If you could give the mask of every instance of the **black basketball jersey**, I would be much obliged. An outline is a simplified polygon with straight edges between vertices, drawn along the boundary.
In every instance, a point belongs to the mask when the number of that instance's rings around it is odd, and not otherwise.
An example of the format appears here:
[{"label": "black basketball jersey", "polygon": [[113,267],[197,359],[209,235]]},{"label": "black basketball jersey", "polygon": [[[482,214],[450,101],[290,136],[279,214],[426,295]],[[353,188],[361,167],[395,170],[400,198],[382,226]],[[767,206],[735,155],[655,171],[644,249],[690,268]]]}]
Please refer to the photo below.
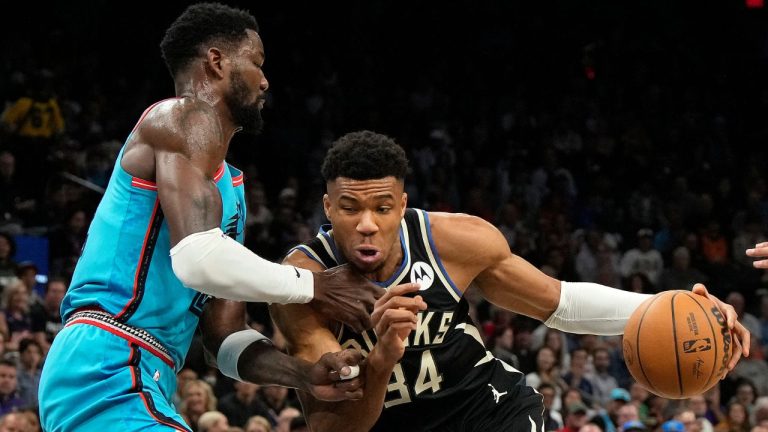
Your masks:
[{"label": "black basketball jersey", "polygon": [[[401,223],[400,238],[403,255],[402,264],[389,279],[379,284],[385,288],[408,282],[417,282],[421,284],[420,294],[429,308],[419,313],[417,328],[409,336],[404,356],[394,369],[387,390],[383,412],[373,431],[470,430],[455,424],[454,413],[474,407],[478,396],[491,400],[493,393],[491,389],[514,399],[524,386],[524,374],[495,358],[485,347],[479,330],[468,314],[469,305],[446,272],[432,238],[427,211],[408,208]],[[314,239],[295,248],[327,268],[347,262],[336,249],[331,225],[324,225]],[[339,331],[338,338],[342,348],[357,348],[367,355],[376,343],[376,337],[372,329],[359,335],[345,326]],[[498,378],[492,380],[494,371],[503,367],[501,385]],[[493,381],[499,388],[490,386]]]}]

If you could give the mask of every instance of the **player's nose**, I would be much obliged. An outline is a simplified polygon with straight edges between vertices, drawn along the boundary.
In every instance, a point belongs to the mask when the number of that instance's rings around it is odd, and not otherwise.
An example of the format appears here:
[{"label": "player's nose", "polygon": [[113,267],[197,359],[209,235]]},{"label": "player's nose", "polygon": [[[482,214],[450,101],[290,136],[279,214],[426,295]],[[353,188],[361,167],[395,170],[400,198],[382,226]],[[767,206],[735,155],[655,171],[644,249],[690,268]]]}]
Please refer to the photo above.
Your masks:
[{"label": "player's nose", "polygon": [[377,225],[372,211],[367,210],[362,212],[356,228],[358,232],[359,232],[365,235],[370,235],[375,233],[379,230]]}]

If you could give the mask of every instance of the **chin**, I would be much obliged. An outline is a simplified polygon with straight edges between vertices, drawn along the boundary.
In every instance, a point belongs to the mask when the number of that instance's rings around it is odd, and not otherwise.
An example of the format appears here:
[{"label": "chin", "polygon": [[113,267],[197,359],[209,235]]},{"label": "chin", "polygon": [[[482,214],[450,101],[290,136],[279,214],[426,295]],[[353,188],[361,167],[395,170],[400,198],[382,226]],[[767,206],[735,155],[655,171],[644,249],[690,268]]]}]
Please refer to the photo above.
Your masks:
[{"label": "chin", "polygon": [[363,263],[356,261],[351,261],[352,266],[359,272],[365,274],[373,273],[380,269],[383,265],[383,261],[374,263]]}]

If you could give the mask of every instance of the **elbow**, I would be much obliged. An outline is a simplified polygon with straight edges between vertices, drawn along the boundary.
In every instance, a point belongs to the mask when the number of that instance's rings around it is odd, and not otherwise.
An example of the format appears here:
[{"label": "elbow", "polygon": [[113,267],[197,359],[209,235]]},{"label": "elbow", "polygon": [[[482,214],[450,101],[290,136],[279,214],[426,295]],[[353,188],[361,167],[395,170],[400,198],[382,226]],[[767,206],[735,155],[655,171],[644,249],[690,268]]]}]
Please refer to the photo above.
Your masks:
[{"label": "elbow", "polygon": [[214,285],[214,281],[204,265],[192,262],[183,256],[171,256],[172,268],[175,275],[180,281],[185,286],[205,294],[214,295],[207,289]]}]

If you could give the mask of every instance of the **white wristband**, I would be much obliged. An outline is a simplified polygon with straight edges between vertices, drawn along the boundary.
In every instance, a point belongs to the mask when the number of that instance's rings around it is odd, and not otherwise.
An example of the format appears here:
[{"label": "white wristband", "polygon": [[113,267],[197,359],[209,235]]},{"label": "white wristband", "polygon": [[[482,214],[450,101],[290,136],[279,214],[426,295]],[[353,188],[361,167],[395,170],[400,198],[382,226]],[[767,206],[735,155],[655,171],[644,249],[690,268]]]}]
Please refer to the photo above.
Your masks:
[{"label": "white wristband", "polygon": [[314,280],[312,272],[291,266],[277,264],[263,259],[223,233],[219,227],[208,231],[191,234],[180,241],[170,252],[174,273],[184,285],[197,291],[219,298],[241,301],[277,303],[281,304],[294,303],[306,303],[313,299],[314,292]]},{"label": "white wristband", "polygon": [[219,369],[224,375],[242,382],[237,366],[240,357],[246,348],[255,342],[264,340],[270,342],[268,338],[257,331],[252,329],[247,329],[230,334],[222,343],[217,354],[217,364]]},{"label": "white wristband", "polygon": [[582,334],[609,335],[618,335],[623,334],[626,323],[630,316],[641,303],[651,296],[646,294],[640,294],[616,289],[593,283],[581,283],[561,282],[561,288],[559,305],[555,311],[545,322],[546,326],[567,332]]}]

